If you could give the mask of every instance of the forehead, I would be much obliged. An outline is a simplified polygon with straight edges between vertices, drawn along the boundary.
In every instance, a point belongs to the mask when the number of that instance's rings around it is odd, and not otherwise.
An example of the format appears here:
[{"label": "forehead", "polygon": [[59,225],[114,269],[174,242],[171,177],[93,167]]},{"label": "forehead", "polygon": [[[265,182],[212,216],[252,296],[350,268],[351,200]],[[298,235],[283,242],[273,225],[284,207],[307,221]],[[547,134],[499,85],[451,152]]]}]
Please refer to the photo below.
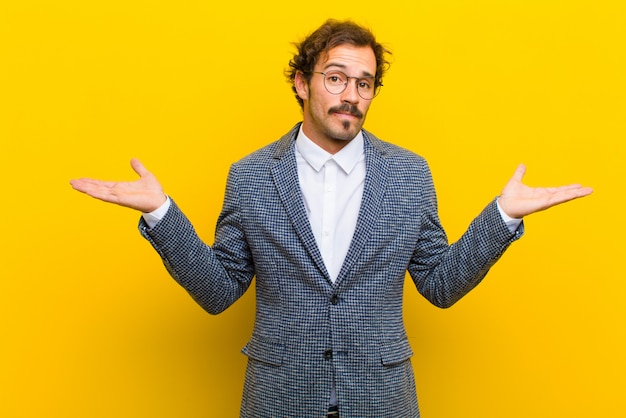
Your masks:
[{"label": "forehead", "polygon": [[348,44],[344,44],[331,49],[326,53],[322,53],[316,65],[316,70],[341,69],[350,72],[350,74],[367,75],[375,76],[377,68],[375,54],[370,46],[359,47]]}]

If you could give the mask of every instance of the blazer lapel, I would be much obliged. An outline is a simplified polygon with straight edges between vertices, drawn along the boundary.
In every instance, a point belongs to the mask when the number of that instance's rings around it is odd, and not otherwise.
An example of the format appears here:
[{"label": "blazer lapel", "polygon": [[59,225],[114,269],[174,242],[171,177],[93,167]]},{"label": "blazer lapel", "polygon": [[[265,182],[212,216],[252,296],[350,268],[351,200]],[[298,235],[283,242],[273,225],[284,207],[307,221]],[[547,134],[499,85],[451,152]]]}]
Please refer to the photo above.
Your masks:
[{"label": "blazer lapel", "polygon": [[303,198],[299,183],[295,153],[295,138],[299,130],[299,123],[286,135],[280,139],[274,155],[274,164],[271,170],[276,188],[287,213],[292,222],[297,235],[316,266],[326,279],[330,283],[330,278],[323,261],[321,254],[317,245],[307,216]]},{"label": "blazer lapel", "polygon": [[364,148],[366,163],[366,174],[363,194],[361,206],[354,234],[347,254],[337,279],[335,283],[340,284],[343,279],[348,273],[359,256],[363,248],[366,244],[378,218],[387,186],[388,176],[388,163],[384,156],[385,152],[380,145],[380,141],[370,133],[363,131],[364,135]]}]

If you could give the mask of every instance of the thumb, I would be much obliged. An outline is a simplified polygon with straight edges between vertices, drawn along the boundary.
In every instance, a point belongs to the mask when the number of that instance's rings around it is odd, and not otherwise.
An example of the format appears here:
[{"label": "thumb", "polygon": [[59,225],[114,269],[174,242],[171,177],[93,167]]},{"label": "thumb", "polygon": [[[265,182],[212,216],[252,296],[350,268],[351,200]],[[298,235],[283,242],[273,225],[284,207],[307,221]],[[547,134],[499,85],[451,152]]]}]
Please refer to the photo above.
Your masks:
[{"label": "thumb", "polygon": [[141,177],[142,177],[149,173],[149,172],[139,160],[135,158],[132,158],[130,162],[131,166],[136,173]]},{"label": "thumb", "polygon": [[523,164],[519,164],[514,173],[511,179],[517,181],[517,182],[521,182],[525,174],[526,170],[526,166]]}]

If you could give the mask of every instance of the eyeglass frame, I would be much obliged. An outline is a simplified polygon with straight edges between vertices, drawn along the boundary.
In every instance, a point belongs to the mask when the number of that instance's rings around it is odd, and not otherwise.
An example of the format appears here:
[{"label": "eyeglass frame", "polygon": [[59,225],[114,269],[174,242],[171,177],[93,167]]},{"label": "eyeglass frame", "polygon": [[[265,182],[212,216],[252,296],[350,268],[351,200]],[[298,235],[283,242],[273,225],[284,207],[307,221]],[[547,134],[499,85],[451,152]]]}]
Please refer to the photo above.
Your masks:
[{"label": "eyeglass frame", "polygon": [[[357,94],[364,100],[373,100],[380,92],[381,88],[383,84],[378,82],[375,76],[362,76],[364,77],[349,76],[342,71],[338,70],[333,70],[327,72],[313,71],[312,74],[320,74],[324,76],[323,81],[324,86],[327,91],[331,94],[336,95],[343,93],[347,88],[350,79],[356,79],[356,86]],[[342,74],[346,77],[346,81],[342,90],[335,93],[329,90],[326,84],[326,77],[328,73],[329,74],[336,73]],[[374,95],[370,98],[366,98],[362,96],[359,87],[359,81],[364,79],[372,79],[374,82]]]}]

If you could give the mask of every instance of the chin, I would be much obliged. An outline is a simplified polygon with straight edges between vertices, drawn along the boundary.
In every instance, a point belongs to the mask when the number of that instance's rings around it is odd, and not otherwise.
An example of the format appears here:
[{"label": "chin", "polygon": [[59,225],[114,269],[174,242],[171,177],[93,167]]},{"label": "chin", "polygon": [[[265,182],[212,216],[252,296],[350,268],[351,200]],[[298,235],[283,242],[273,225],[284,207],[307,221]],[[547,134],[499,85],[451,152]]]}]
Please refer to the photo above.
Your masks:
[{"label": "chin", "polygon": [[361,125],[346,124],[342,124],[342,126],[334,130],[333,135],[336,139],[344,141],[352,140],[358,133],[361,129]]},{"label": "chin", "polygon": [[339,134],[338,133],[334,133],[330,135],[331,138],[337,141],[348,141],[352,140],[357,134],[359,130],[355,131],[349,130],[351,131],[345,131]]}]

